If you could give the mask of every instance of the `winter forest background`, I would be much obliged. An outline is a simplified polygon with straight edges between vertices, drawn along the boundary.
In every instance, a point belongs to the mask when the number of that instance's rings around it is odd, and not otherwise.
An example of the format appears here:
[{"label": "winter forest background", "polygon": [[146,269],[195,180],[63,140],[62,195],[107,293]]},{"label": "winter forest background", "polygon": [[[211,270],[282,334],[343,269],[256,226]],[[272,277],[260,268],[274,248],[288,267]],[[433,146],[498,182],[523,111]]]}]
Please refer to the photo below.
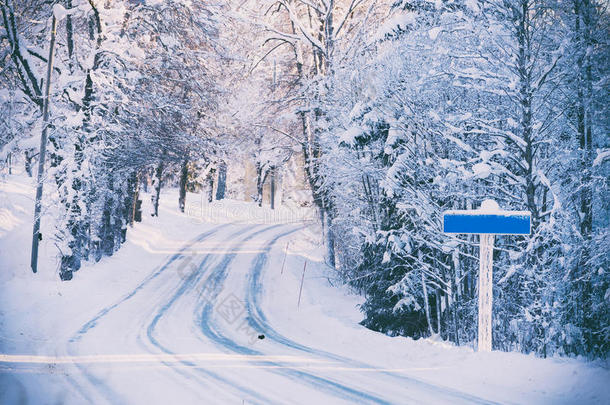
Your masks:
[{"label": "winter forest background", "polygon": [[[609,2],[602,0],[241,0],[221,2],[174,0],[0,0],[0,166],[5,174],[17,161],[36,177],[41,133],[45,127],[49,135],[43,205],[62,207],[53,238],[60,256],[59,274],[62,279],[77,277],[82,263],[113,254],[129,236],[128,227],[133,225],[139,191],[150,177],[158,200],[160,186],[178,186],[182,192],[176,206],[184,212],[186,191],[200,191],[213,200],[231,192],[232,184],[209,184],[248,159],[255,164],[256,201],[262,203],[263,184],[293,155],[301,156],[311,204],[320,215],[329,265],[335,268],[344,281],[366,297],[363,325],[386,334],[419,337],[434,335],[463,345],[476,339],[476,288],[478,269],[478,236],[442,234],[443,210],[477,208],[485,198],[494,198],[502,208],[532,212],[532,235],[498,237],[494,260],[494,349],[530,353],[545,357],[557,354],[607,358],[610,347],[610,228]],[[42,119],[50,48],[54,57],[51,73],[48,123]]]}]

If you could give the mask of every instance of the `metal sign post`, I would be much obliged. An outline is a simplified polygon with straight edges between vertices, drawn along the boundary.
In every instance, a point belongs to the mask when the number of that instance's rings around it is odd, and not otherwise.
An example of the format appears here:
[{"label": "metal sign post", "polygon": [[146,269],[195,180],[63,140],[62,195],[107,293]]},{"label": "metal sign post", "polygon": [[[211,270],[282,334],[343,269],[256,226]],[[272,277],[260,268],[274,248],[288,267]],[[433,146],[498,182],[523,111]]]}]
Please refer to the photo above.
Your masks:
[{"label": "metal sign post", "polygon": [[443,215],[443,229],[444,233],[461,234],[480,234],[480,268],[478,286],[478,351],[490,352],[492,347],[492,310],[493,288],[493,253],[495,234],[529,235],[531,230],[531,213],[526,211],[506,211],[500,210],[498,204],[492,200],[484,200],[479,210],[464,210],[446,211]]}]

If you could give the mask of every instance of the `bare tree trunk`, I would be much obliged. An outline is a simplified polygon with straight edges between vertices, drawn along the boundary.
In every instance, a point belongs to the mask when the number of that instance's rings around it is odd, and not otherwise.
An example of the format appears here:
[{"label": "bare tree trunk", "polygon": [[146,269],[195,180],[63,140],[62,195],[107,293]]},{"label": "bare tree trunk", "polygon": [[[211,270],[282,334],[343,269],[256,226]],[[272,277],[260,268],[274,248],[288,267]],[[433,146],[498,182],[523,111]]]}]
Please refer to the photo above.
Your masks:
[{"label": "bare tree trunk", "polygon": [[[73,27],[71,13],[66,16],[66,36],[68,52],[68,55],[70,59],[69,64],[70,70],[72,74],[74,67],[74,62],[73,58],[74,52]],[[65,4],[67,9],[71,9],[73,7],[72,0],[66,0]]]},{"label": "bare tree trunk", "polygon": [[133,226],[136,215],[136,212],[138,208],[139,193],[140,181],[140,174],[136,172],[135,178],[135,182],[131,191],[132,195],[131,208],[129,219],[129,224],[132,228]]},{"label": "bare tree trunk", "polygon": [[[32,242],[31,261],[32,272],[37,273],[37,266],[39,242],[42,238],[40,234],[40,218],[44,178],[45,160],[47,137],[49,114],[49,99],[55,41],[56,39],[56,28],[57,22],[54,14],[52,19],[50,44],[45,87],[45,94],[43,102],[43,126],[41,138],[39,157],[39,162],[35,203],[34,221]],[[71,279],[71,274],[65,279]]]},{"label": "bare tree trunk", "polygon": [[150,180],[150,170],[148,167],[145,172],[140,176],[143,176],[144,177],[142,183],[143,191],[146,193],[148,193],[148,188]]},{"label": "bare tree trunk", "polygon": [[424,304],[426,319],[430,335],[434,335],[434,333],[433,329],[431,325],[430,312],[428,298],[428,292],[424,274],[422,270],[421,275],[421,281],[423,292],[423,296]]},{"label": "bare tree trunk", "polygon": [[435,295],[436,303],[437,326],[437,333],[440,337],[441,333],[441,301],[440,290],[436,289]]},{"label": "bare tree trunk", "polygon": [[188,161],[189,160],[185,159],[182,164],[180,180],[179,185],[179,206],[180,212],[184,213],[185,209],[186,197],[186,189],[188,177]]},{"label": "bare tree trunk", "polygon": [[455,282],[456,281],[452,281],[452,290],[455,295],[452,304],[452,311],[454,331],[454,340],[455,344],[459,346],[459,331],[458,314],[459,296],[457,293],[457,286]]},{"label": "bare tree trunk", "polygon": [[459,281],[461,277],[459,257],[459,251],[455,249],[452,256],[454,273],[451,276],[451,294],[449,297],[449,303],[448,308],[451,307],[451,314],[453,318],[454,336],[454,342],[459,346],[459,336],[458,311],[460,300],[461,293],[460,289],[460,285]]},{"label": "bare tree trunk", "polygon": [[211,169],[208,175],[208,202],[211,203],[214,199],[214,183],[215,169]]},{"label": "bare tree trunk", "polygon": [[29,150],[26,150],[24,153],[25,160],[25,164],[24,162],[26,173],[27,173],[29,177],[32,177],[33,176],[32,169],[32,164],[33,156],[31,155]]},{"label": "bare tree trunk", "polygon": [[[102,217],[101,229],[98,236],[101,238],[101,250],[104,255],[109,256],[113,254],[115,247],[113,216],[114,212],[114,200],[110,197],[106,197]],[[107,186],[110,193],[114,195],[114,180],[112,175],[108,175]]]},{"label": "bare tree trunk", "polygon": [[225,195],[226,183],[226,174],[227,170],[226,163],[222,162],[219,164],[218,171],[218,175],[216,191],[216,200],[220,200],[224,199]]},{"label": "bare tree trunk", "polygon": [[275,186],[276,188],[275,179],[276,169],[272,167],[270,175],[270,208],[273,209],[275,208]]},{"label": "bare tree trunk", "polygon": [[521,0],[521,12],[519,15],[519,24],[517,30],[518,50],[517,63],[517,67],[520,84],[521,122],[521,127],[523,139],[525,146],[525,154],[524,159],[526,163],[525,174],[525,191],[528,208],[532,216],[532,230],[536,229],[539,222],[538,211],[535,199],[536,188],[534,176],[534,154],[535,154],[533,134],[532,99],[533,100],[531,71],[529,69],[531,61],[530,48],[530,23],[529,4],[528,0]]},{"label": "bare tree trunk", "polygon": [[328,211],[324,211],[324,214],[326,226],[324,227],[325,233],[325,238],[327,254],[327,264],[333,268],[335,268],[336,263],[335,260],[335,240],[332,228],[332,219]]},{"label": "bare tree trunk", "polygon": [[260,208],[262,206],[263,198],[263,187],[266,175],[263,174],[263,170],[262,166],[258,161],[256,164],[256,174],[257,178],[256,185],[256,192],[257,190],[256,199],[257,204]]},{"label": "bare tree trunk", "polygon": [[159,197],[160,199],[161,184],[164,166],[162,160],[157,167],[155,173],[156,176],[154,180],[154,193],[152,199],[154,210],[153,214],[150,215],[158,217]]},{"label": "bare tree trunk", "polygon": [[585,238],[589,236],[592,230],[593,219],[592,210],[592,201],[593,195],[591,185],[592,150],[593,152],[592,137],[591,112],[590,104],[592,89],[592,76],[590,56],[587,51],[591,46],[591,35],[590,31],[591,17],[591,4],[587,1],[578,0],[574,2],[575,22],[575,29],[581,53],[577,59],[577,127],[581,158],[581,208],[582,215],[580,227],[581,233]]}]

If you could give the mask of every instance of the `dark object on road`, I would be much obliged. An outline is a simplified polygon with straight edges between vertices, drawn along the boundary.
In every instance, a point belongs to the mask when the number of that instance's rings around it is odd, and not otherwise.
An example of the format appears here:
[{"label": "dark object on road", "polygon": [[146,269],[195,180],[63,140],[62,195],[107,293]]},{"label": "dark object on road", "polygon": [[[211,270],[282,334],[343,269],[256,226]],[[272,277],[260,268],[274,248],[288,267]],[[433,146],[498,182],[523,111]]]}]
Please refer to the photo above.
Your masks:
[{"label": "dark object on road", "polygon": [[258,334],[258,339],[262,340],[263,338],[264,340],[265,336],[264,334],[260,334],[259,336]]},{"label": "dark object on road", "polygon": [[41,241],[42,241],[42,233],[39,232],[38,235],[38,240]]}]

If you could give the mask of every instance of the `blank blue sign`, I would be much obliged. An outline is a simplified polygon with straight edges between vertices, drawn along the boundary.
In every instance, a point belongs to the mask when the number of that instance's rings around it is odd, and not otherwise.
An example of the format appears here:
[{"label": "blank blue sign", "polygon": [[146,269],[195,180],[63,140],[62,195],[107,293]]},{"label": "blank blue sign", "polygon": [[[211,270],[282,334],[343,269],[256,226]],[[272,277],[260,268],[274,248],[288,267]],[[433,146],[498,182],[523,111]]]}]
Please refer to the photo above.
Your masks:
[{"label": "blank blue sign", "polygon": [[496,213],[478,213],[473,210],[468,211],[448,211],[443,214],[443,230],[445,233],[480,234],[518,234],[525,235],[530,234],[530,230],[531,216],[529,212],[523,211],[504,211]]}]

